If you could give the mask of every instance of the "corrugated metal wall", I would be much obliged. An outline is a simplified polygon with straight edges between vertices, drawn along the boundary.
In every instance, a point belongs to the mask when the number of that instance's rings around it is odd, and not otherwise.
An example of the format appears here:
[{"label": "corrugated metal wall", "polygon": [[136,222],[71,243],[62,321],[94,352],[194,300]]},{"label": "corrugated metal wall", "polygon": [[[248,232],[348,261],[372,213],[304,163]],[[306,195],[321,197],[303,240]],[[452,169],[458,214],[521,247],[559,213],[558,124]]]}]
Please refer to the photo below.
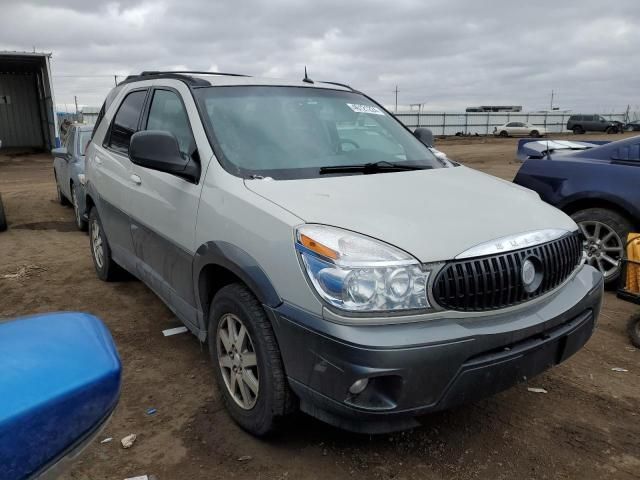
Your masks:
[{"label": "corrugated metal wall", "polygon": [[0,73],[0,139],[3,147],[26,147],[39,148],[46,147],[42,129],[42,120],[36,73]]}]

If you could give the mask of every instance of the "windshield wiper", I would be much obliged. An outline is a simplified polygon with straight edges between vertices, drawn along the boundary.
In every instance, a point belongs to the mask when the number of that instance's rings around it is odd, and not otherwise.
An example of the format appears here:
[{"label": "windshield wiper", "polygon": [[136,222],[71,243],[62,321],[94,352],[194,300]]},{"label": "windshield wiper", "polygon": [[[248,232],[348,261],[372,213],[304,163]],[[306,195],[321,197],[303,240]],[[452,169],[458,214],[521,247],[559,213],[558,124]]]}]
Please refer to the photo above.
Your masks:
[{"label": "windshield wiper", "polygon": [[406,171],[430,169],[434,167],[428,166],[404,165],[386,161],[379,161],[379,162],[360,164],[347,165],[325,166],[320,168],[319,174],[336,173],[363,172],[361,173],[375,173],[387,171]]}]

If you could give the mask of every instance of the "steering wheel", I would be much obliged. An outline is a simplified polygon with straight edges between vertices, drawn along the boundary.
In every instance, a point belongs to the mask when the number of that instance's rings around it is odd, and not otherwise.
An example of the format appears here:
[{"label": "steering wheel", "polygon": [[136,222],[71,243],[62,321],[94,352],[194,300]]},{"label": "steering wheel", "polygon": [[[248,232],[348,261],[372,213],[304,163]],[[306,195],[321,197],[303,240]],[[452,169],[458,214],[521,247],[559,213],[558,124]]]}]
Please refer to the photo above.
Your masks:
[{"label": "steering wheel", "polygon": [[339,140],[340,150],[343,151],[343,145],[348,144],[346,145],[351,145],[355,148],[353,149],[359,149],[360,147],[358,143],[352,140],[348,139],[341,139]]}]

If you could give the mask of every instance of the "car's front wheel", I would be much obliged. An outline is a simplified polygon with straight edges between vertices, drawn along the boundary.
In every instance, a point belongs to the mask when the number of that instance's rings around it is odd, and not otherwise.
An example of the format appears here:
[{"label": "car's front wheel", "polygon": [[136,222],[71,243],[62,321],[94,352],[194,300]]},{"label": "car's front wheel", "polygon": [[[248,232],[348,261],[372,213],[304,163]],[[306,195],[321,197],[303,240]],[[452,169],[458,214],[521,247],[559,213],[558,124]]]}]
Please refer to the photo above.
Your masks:
[{"label": "car's front wheel", "polygon": [[107,282],[117,280],[120,276],[122,272],[121,267],[112,259],[111,250],[96,208],[91,209],[89,217],[89,232],[91,252],[94,265],[97,276],[102,280]]},{"label": "car's front wheel", "polygon": [[604,277],[605,284],[610,287],[615,285],[620,275],[622,267],[622,260],[626,246],[626,240],[629,233],[632,229],[632,225],[627,218],[612,210],[600,208],[590,208],[576,212],[571,215],[573,219],[579,226],[583,236],[583,258],[586,263],[600,270]]},{"label": "car's front wheel", "polygon": [[75,220],[77,228],[81,231],[87,231],[87,223],[82,216],[82,212],[80,209],[78,199],[78,189],[73,183],[71,187],[72,199],[72,203],[74,211]]},{"label": "car's front wheel", "polygon": [[255,435],[265,435],[273,431],[282,417],[294,410],[294,398],[287,381],[278,345],[270,323],[260,303],[246,286],[236,283],[224,287],[216,293],[211,305],[209,320],[208,340],[211,359],[213,363],[218,388],[224,403],[232,418],[244,429]]}]

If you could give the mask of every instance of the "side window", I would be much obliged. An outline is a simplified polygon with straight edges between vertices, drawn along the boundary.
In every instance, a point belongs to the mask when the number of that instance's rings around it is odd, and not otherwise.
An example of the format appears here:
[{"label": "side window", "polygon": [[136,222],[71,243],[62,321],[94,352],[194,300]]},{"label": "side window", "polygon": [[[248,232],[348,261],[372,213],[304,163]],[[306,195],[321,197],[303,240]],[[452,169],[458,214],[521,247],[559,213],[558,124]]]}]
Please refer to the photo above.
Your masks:
[{"label": "side window", "polygon": [[150,108],[147,121],[146,130],[157,130],[170,132],[177,138],[180,150],[184,154],[188,156],[192,154],[195,148],[195,142],[193,137],[186,110],[179,96],[173,91],[159,89],[154,91],[153,97]]},{"label": "side window", "polygon": [[91,134],[91,140],[93,140],[93,138],[105,114],[106,104],[106,102],[104,102],[98,114],[96,121],[94,125],[94,128]]},{"label": "side window", "polygon": [[135,91],[128,94],[120,106],[116,114],[112,124],[108,144],[109,147],[117,151],[127,154],[131,137],[136,132],[147,91]]},{"label": "side window", "polygon": [[506,127],[516,127],[517,125],[517,123],[515,122],[511,122],[507,124]]},{"label": "side window", "polygon": [[640,144],[634,144],[636,145],[624,146],[619,148],[613,158],[616,160],[629,161],[640,161]]}]

